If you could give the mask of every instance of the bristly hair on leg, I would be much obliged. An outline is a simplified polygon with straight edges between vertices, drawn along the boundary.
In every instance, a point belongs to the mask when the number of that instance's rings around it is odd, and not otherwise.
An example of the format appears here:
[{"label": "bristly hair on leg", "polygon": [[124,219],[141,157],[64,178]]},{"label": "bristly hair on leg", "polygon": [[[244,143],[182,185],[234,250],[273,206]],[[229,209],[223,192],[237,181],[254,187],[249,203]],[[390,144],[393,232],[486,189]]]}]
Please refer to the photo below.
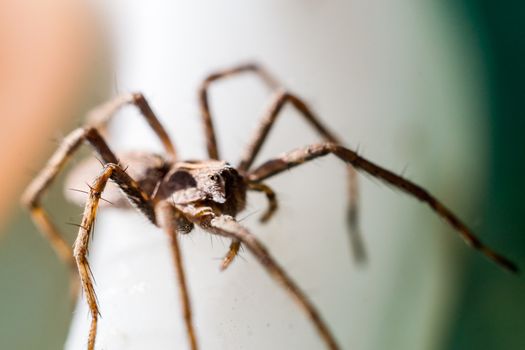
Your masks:
[{"label": "bristly hair on leg", "polygon": [[422,187],[412,182],[401,177],[390,171],[383,168],[360,156],[351,150],[334,143],[321,143],[310,145],[306,147],[297,149],[287,153],[278,158],[271,159],[252,171],[248,176],[250,181],[261,181],[316,158],[332,154],[336,156],[343,161],[352,165],[357,169],[374,177],[386,184],[394,187],[404,192],[429,205],[432,210],[438,215],[446,220],[456,231],[463,240],[470,246],[479,251],[494,262],[510,272],[517,273],[518,269],[517,265],[502,255],[496,252],[486,245],[451,211],[441,202]]}]

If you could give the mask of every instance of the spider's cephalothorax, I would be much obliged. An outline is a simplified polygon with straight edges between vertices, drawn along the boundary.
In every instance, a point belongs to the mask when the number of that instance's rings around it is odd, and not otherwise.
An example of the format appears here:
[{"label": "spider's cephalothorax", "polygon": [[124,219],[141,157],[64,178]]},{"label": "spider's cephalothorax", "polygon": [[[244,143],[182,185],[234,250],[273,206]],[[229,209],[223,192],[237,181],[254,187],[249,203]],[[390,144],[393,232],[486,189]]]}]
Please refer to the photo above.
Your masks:
[{"label": "spider's cephalothorax", "polygon": [[[177,234],[190,232],[196,225],[211,234],[231,238],[231,245],[221,265],[222,270],[232,263],[242,244],[279,284],[285,288],[304,311],[329,349],[339,349],[338,344],[324,321],[308,298],[279,265],[257,238],[235,220],[236,215],[245,208],[246,190],[262,192],[268,198],[269,206],[261,218],[262,223],[268,221],[277,209],[275,193],[262,181],[316,158],[331,154],[345,162],[348,170],[350,240],[357,257],[364,258],[357,222],[357,186],[356,169],[375,177],[429,205],[432,210],[450,224],[468,244],[505,269],[517,273],[517,265],[481,242],[455,214],[422,187],[373,163],[347,148],[326,128],[301,99],[283,89],[267,71],[254,64],[245,64],[209,75],[203,82],[199,90],[199,98],[207,142],[209,161],[180,161],[170,138],[142,94],[137,93],[121,96],[93,110],[85,127],[76,129],[67,136],[45,167],[29,186],[24,194],[22,201],[30,210],[33,219],[44,235],[48,238],[59,257],[72,267],[72,289],[74,297],[79,276],[91,314],[91,326],[87,343],[88,350],[94,350],[99,311],[87,256],[92,230],[99,205],[105,202],[121,208],[129,207],[124,197],[154,224],[162,228],[169,235],[182,302],[184,322],[190,347],[194,350],[198,348]],[[249,71],[259,76],[274,92],[266,113],[236,168],[220,160],[208,99],[208,87],[216,80]],[[76,202],[86,202],[83,216],[73,251],[54,225],[41,203],[42,196],[67,161],[84,141],[97,152],[104,169],[96,168],[99,174],[87,191],[79,190],[80,178],[90,173],[88,162],[76,168],[70,177],[68,186],[88,195],[87,201],[68,191],[68,197]],[[102,136],[107,124],[116,111],[128,104],[135,105],[163,144],[167,155],[156,155],[144,152],[115,155]],[[291,104],[318,133],[324,141],[291,151],[253,168],[253,163],[285,103]]]},{"label": "spider's cephalothorax", "polygon": [[217,213],[222,213],[227,215],[234,216],[245,207],[246,191],[246,186],[244,178],[237,171],[237,170],[226,162],[209,160],[211,161],[198,161],[176,162],[161,182],[157,193],[154,199],[159,200],[170,198],[175,205],[180,205],[193,204],[197,206],[208,206],[214,208]]},{"label": "spider's cephalothorax", "polygon": [[[158,185],[158,190],[153,198],[154,201],[168,200],[176,208],[183,208],[189,207],[197,209],[202,208],[210,209],[217,215],[225,214],[234,217],[245,207],[246,199],[246,185],[245,180],[234,167],[225,162],[209,160],[207,161],[198,161],[176,162]],[[182,233],[189,233],[194,224],[175,211],[175,218],[177,223],[178,231]]]}]

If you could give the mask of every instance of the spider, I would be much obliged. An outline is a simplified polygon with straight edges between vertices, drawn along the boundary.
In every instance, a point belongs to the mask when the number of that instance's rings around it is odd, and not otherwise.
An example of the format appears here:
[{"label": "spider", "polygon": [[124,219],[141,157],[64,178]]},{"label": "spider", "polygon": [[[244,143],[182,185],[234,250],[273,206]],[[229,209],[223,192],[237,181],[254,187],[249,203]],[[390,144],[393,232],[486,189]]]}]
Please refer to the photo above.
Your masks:
[{"label": "spider", "polygon": [[[465,242],[505,269],[514,272],[519,271],[516,265],[481,242],[458,217],[424,188],[362,157],[354,151],[344,147],[300,98],[284,89],[268,71],[256,64],[244,64],[210,74],[199,87],[199,100],[209,159],[184,161],[178,158],[174,145],[143,95],[139,93],[120,96],[96,108],[88,114],[86,124],[67,135],[44,168],[26,189],[21,201],[30,211],[33,220],[61,259],[71,267],[71,287],[73,296],[77,294],[78,275],[90,310],[91,322],[87,345],[88,350],[94,349],[97,332],[97,322],[100,315],[87,256],[90,240],[97,211],[106,199],[101,196],[110,180],[118,187],[130,203],[153,224],[163,229],[170,239],[182,307],[183,318],[190,348],[194,350],[198,347],[178,239],[178,233],[189,234],[196,225],[211,234],[232,239],[229,249],[222,261],[221,269],[226,269],[234,260],[242,245],[249,251],[278,284],[285,288],[309,319],[329,350],[339,349],[337,342],[322,317],[304,293],[276,261],[263,244],[234,218],[245,207],[247,190],[264,193],[270,205],[260,219],[267,222],[277,210],[277,196],[264,180],[319,157],[331,154],[344,162],[348,168],[349,194],[349,220],[351,231],[357,231],[357,170],[373,176],[429,205],[433,211],[451,225]],[[259,126],[236,167],[220,160],[208,98],[208,89],[214,81],[245,73],[255,74],[274,92],[271,101]],[[73,248],[69,247],[42,206],[41,198],[70,157],[85,142],[90,145],[98,155],[103,166],[101,173],[90,186],[83,216]],[[128,153],[117,156],[109,147],[103,135],[112,116],[122,107],[130,104],[136,106],[162,143],[166,154],[140,153]],[[252,165],[282,108],[287,104],[292,105],[321,136],[324,142],[296,149],[270,160],[255,168]],[[128,202],[116,196],[109,186],[104,194],[112,197],[114,206],[125,208]],[[73,174],[84,171],[81,165]],[[360,242],[354,236],[353,242]]]}]

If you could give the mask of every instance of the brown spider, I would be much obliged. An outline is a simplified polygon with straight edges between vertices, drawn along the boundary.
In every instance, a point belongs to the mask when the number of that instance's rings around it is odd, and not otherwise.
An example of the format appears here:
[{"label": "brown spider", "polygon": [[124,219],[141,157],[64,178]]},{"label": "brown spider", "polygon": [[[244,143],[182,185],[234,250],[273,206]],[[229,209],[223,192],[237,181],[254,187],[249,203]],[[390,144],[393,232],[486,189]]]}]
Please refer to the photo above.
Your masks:
[{"label": "brown spider", "polygon": [[[52,245],[59,257],[72,267],[72,292],[76,296],[77,270],[92,317],[87,349],[94,350],[99,312],[90,267],[86,257],[94,222],[102,194],[110,178],[133,205],[148,218],[151,223],[162,228],[170,238],[183,308],[183,316],[191,349],[197,349],[197,338],[195,333],[178,240],[177,233],[188,233],[197,225],[211,234],[231,238],[231,244],[220,268],[224,269],[232,262],[242,245],[247,248],[274,279],[286,289],[307,315],[329,349],[339,349],[336,340],[314,306],[254,235],[236,221],[235,217],[245,206],[246,192],[250,190],[265,193],[270,205],[260,220],[267,221],[277,209],[275,193],[263,181],[284,171],[321,156],[333,154],[348,165],[350,202],[349,221],[355,232],[357,213],[357,186],[355,168],[387,183],[428,204],[434,212],[449,223],[468,244],[505,269],[517,273],[517,266],[482,243],[461,220],[425,189],[373,163],[344,147],[318,119],[301,99],[283,89],[267,71],[254,64],[246,64],[209,75],[200,86],[199,97],[206,136],[209,160],[182,161],[178,159],[172,142],[142,94],[133,94],[119,97],[95,109],[89,114],[86,126],[76,129],[68,135],[40,173],[27,188],[22,201],[30,209],[33,220]],[[275,92],[266,114],[236,168],[220,160],[208,100],[208,87],[216,80],[247,72],[255,73]],[[103,162],[103,171],[92,184],[73,251],[59,233],[40,203],[42,196],[67,161],[85,140],[94,149]],[[119,158],[113,153],[102,136],[110,119],[118,109],[127,104],[135,105],[160,139],[166,151],[165,155],[146,153],[123,154]],[[255,169],[251,169],[252,164],[282,108],[287,103],[293,105],[325,141],[294,150],[264,163]],[[108,187],[107,193],[117,207],[127,207]],[[81,166],[76,172],[83,171]]]}]

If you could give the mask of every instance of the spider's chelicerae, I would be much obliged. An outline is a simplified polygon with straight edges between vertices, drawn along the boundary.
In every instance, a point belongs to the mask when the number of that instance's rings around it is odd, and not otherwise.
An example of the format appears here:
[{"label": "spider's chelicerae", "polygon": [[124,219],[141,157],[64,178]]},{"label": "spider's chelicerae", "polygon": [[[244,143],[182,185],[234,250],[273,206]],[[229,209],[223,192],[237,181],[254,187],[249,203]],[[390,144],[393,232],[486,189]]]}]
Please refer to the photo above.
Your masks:
[{"label": "spider's chelicerae", "polygon": [[[356,170],[364,172],[399,189],[425,203],[438,215],[445,219],[468,244],[505,269],[517,272],[516,265],[481,242],[456,215],[423,188],[373,163],[347,148],[325,127],[301,99],[283,89],[267,71],[255,64],[246,64],[209,75],[203,82],[199,90],[199,99],[207,142],[209,159],[185,161],[178,158],[173,144],[143,95],[139,93],[121,96],[95,109],[89,114],[86,125],[71,132],[65,139],[44,168],[27,189],[22,200],[29,209],[35,223],[50,242],[56,252],[72,269],[72,292],[76,295],[78,276],[90,310],[92,320],[88,336],[88,350],[94,350],[99,312],[90,268],[86,256],[98,207],[104,203],[103,193],[109,180],[113,181],[132,205],[148,218],[152,224],[162,228],[170,238],[182,303],[183,316],[191,349],[198,348],[177,234],[191,232],[195,225],[214,235],[231,238],[231,245],[220,266],[224,270],[235,258],[241,246],[246,247],[273,278],[286,289],[310,320],[329,349],[339,349],[336,340],[314,306],[254,235],[236,221],[235,216],[245,208],[246,191],[257,191],[266,194],[269,204],[260,221],[268,221],[277,208],[276,197],[272,189],[264,184],[264,180],[319,157],[332,154],[347,164],[349,185],[349,221],[354,243],[360,243],[356,238],[357,204]],[[273,96],[264,117],[236,167],[220,160],[208,100],[208,88],[214,81],[246,72],[255,73],[274,91]],[[72,251],[41,205],[41,197],[67,161],[83,142],[87,142],[97,153],[103,165],[100,175],[92,183],[76,240]],[[122,107],[128,104],[135,105],[163,144],[166,154],[130,153],[117,156],[110,148],[103,137],[109,120]],[[320,135],[324,141],[291,151],[253,168],[252,164],[282,108],[287,103],[296,108],[304,118]],[[104,197],[111,196],[114,206],[125,208],[128,202],[115,198],[109,186]],[[82,171],[82,166],[72,174]]]}]

